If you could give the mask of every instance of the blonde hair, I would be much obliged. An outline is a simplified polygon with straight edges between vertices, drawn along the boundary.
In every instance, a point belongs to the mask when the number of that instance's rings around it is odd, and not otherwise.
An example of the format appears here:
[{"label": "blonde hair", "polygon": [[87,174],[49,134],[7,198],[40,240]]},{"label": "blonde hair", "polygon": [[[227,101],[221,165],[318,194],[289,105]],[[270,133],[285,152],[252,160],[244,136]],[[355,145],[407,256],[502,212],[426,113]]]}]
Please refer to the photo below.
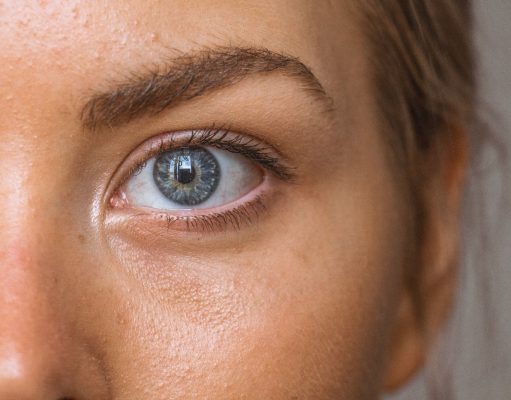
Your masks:
[{"label": "blonde hair", "polygon": [[476,87],[475,82],[475,66],[473,52],[471,2],[467,0],[363,0],[357,3],[363,19],[362,24],[370,49],[372,79],[381,113],[382,121],[391,132],[399,132],[409,158],[416,151],[424,150],[430,144],[432,136],[443,132],[454,120],[464,128],[473,122]]},{"label": "blonde hair", "polygon": [[[420,158],[429,149],[435,138],[448,140],[449,132],[454,128],[473,133],[480,122],[476,110],[477,97],[476,72],[473,44],[473,26],[472,5],[470,0],[359,0],[354,7],[365,35],[369,49],[371,79],[384,133],[391,143],[394,155],[406,166],[413,181],[416,177]],[[441,382],[443,387],[431,387],[431,397],[446,400],[455,396],[445,376]],[[414,291],[419,291],[417,280],[420,270],[408,271],[408,282]],[[421,223],[419,210],[418,215],[418,236]],[[416,312],[421,313],[419,304]]]}]

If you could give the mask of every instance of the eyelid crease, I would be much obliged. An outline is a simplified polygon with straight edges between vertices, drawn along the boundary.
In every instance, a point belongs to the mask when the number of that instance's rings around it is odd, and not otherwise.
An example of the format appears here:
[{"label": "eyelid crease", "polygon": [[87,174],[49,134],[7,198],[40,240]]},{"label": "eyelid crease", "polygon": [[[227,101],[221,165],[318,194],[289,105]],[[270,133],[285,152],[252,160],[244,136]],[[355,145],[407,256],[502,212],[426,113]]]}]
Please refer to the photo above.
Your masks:
[{"label": "eyelid crease", "polygon": [[295,178],[295,174],[292,168],[281,161],[282,156],[270,145],[254,138],[246,135],[231,132],[228,128],[213,128],[203,130],[192,130],[191,133],[189,143],[197,145],[207,145],[231,152],[243,155],[249,159],[258,163],[263,167],[271,171],[279,178],[285,181],[293,181]]}]

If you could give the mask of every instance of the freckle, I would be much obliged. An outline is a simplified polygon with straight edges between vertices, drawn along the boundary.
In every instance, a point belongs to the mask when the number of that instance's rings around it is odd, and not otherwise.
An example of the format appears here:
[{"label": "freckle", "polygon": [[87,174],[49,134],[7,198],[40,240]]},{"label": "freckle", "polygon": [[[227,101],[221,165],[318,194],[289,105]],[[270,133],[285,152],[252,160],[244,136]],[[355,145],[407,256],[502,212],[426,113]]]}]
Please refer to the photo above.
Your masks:
[{"label": "freckle", "polygon": [[151,42],[155,43],[159,42],[160,38],[158,34],[153,32],[153,33],[150,34],[150,38]]},{"label": "freckle", "polygon": [[72,12],[73,16],[75,19],[79,18],[80,14],[80,10],[77,6],[73,7]]},{"label": "freckle", "polygon": [[77,236],[79,241],[81,242],[79,243],[85,243],[85,236],[82,234],[78,234],[78,236]]}]

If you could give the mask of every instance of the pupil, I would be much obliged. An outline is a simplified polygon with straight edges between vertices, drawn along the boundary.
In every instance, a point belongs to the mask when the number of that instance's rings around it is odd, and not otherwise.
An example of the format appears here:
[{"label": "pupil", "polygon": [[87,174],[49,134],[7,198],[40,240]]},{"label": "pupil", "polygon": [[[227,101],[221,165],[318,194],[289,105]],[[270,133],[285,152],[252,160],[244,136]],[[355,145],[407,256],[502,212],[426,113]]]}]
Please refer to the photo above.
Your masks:
[{"label": "pupil", "polygon": [[195,176],[195,171],[191,157],[192,156],[186,155],[179,155],[174,165],[174,177],[176,181],[182,184],[189,184],[194,180]]}]

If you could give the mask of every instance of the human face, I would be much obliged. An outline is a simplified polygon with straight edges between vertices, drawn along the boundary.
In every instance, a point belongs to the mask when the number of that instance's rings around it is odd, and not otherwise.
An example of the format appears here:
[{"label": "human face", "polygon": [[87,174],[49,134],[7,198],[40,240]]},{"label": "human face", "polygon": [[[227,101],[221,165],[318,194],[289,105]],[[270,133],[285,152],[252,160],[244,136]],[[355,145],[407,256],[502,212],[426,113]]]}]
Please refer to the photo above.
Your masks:
[{"label": "human face", "polygon": [[[3,1],[0,7],[0,231],[3,237],[0,246],[0,398],[5,399],[374,399],[381,395],[388,351],[403,287],[402,272],[410,259],[413,224],[400,173],[392,162],[378,119],[367,64],[368,57],[363,36],[345,2],[285,0],[60,1]],[[216,179],[230,179],[230,191],[211,206],[161,207],[172,203],[154,190],[150,166],[162,145],[168,154],[179,148],[206,148],[214,155],[226,158],[231,168]],[[151,88],[146,80],[154,69],[165,76]],[[199,143],[209,129],[217,142]]]}]

